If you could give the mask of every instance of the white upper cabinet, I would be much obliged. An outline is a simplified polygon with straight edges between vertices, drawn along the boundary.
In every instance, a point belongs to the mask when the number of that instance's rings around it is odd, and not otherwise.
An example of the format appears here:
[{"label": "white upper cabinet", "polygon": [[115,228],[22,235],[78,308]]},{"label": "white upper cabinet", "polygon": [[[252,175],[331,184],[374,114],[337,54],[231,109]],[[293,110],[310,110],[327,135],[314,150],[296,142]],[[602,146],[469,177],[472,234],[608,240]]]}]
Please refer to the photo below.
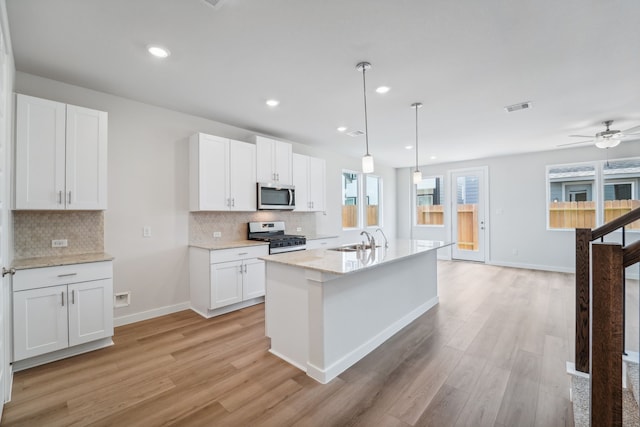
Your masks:
[{"label": "white upper cabinet", "polygon": [[243,211],[256,211],[256,180],[255,169],[256,149],[255,145],[210,135],[199,133],[190,137],[190,211],[224,211],[228,210]]},{"label": "white upper cabinet", "polygon": [[256,171],[257,169],[257,182],[271,182],[290,185],[293,183],[292,176],[292,145],[288,143],[282,142],[259,136],[256,136],[257,158]]},{"label": "white upper cabinet", "polygon": [[19,94],[17,98],[16,131],[16,192],[15,209],[34,210],[103,210],[107,208],[107,136],[108,114],[104,112]]},{"label": "white upper cabinet", "polygon": [[307,156],[293,153],[293,182],[296,192],[296,207],[295,211],[324,211],[325,207],[326,177],[326,163],[324,159]]}]

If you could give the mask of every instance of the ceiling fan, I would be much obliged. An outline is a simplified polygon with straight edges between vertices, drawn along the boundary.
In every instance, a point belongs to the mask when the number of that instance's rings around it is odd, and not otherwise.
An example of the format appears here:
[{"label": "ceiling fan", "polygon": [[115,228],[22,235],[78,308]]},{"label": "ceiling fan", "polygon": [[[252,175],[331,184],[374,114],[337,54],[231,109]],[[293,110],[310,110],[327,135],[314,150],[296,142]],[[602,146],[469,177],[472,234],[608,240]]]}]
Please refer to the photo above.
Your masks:
[{"label": "ceiling fan", "polygon": [[613,120],[607,120],[601,123],[607,128],[603,131],[601,131],[592,136],[580,135],[570,135],[570,137],[591,138],[585,141],[576,142],[561,144],[558,145],[558,147],[575,145],[591,143],[595,142],[596,147],[601,148],[612,148],[616,146],[624,139],[638,135],[640,138],[640,126],[633,127],[624,131],[610,129],[610,127],[613,123]]}]

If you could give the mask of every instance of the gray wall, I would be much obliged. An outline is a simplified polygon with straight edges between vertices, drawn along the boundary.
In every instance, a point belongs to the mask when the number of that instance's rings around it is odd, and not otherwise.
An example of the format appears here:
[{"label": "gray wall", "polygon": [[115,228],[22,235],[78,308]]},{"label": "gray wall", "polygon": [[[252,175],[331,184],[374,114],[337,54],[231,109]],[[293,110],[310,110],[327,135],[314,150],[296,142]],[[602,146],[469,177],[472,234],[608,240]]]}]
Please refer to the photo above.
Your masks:
[{"label": "gray wall", "polygon": [[[519,155],[489,158],[470,161],[422,166],[423,176],[443,175],[445,179],[444,192],[446,210],[451,202],[450,191],[449,170],[487,166],[489,200],[487,224],[487,235],[489,239],[489,251],[486,255],[487,262],[500,265],[559,271],[574,272],[574,232],[565,230],[547,230],[546,219],[546,165],[604,160],[607,153],[603,150],[589,146],[580,148],[566,149]],[[448,219],[444,227],[412,227],[411,168],[397,169],[398,236],[452,241]],[[640,156],[640,141],[627,141],[608,151],[609,158],[614,159]],[[640,232],[627,232],[627,243],[640,239]],[[612,241],[620,240],[620,232],[607,238]],[[637,276],[638,267],[630,273]],[[442,251],[441,256],[447,257],[447,251]]]}]

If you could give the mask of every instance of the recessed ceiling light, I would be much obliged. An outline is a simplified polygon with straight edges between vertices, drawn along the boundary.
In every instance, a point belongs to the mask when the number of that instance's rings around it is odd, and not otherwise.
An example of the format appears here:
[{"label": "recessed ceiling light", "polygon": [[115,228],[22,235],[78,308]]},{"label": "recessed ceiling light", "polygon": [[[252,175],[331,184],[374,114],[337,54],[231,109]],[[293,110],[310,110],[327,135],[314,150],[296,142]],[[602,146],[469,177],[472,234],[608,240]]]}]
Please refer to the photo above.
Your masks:
[{"label": "recessed ceiling light", "polygon": [[411,145],[406,145],[404,148],[408,150],[412,149],[414,147]]},{"label": "recessed ceiling light", "polygon": [[438,158],[434,155],[433,155],[429,157],[431,158],[429,159],[434,160]]},{"label": "recessed ceiling light", "polygon": [[279,105],[280,102],[278,100],[272,99],[270,99],[266,101],[266,104],[271,107],[275,107]]},{"label": "recessed ceiling light", "polygon": [[347,129],[347,127],[343,126],[341,126],[337,128],[337,131],[340,132],[345,132]]},{"label": "recessed ceiling light", "polygon": [[167,49],[161,46],[157,45],[148,45],[147,48],[148,52],[154,56],[160,58],[166,58],[170,55],[170,51]]},{"label": "recessed ceiling light", "polygon": [[384,94],[390,91],[390,87],[385,86],[381,86],[376,89],[376,92],[380,94]]}]

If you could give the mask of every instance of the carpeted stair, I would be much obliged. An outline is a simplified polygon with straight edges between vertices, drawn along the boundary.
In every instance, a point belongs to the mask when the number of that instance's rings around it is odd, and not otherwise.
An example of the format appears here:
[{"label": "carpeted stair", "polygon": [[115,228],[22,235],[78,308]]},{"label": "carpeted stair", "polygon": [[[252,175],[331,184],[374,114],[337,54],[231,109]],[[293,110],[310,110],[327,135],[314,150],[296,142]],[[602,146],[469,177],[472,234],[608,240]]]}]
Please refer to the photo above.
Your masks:
[{"label": "carpeted stair", "polygon": [[[628,427],[640,427],[639,401],[640,393],[638,367],[637,361],[626,360],[624,360],[626,375],[626,382],[627,388],[623,388],[623,426]],[[572,387],[571,394],[573,403],[574,419],[575,427],[589,427],[589,421],[590,417],[589,408],[589,389],[590,385],[588,376],[570,371]]]}]

